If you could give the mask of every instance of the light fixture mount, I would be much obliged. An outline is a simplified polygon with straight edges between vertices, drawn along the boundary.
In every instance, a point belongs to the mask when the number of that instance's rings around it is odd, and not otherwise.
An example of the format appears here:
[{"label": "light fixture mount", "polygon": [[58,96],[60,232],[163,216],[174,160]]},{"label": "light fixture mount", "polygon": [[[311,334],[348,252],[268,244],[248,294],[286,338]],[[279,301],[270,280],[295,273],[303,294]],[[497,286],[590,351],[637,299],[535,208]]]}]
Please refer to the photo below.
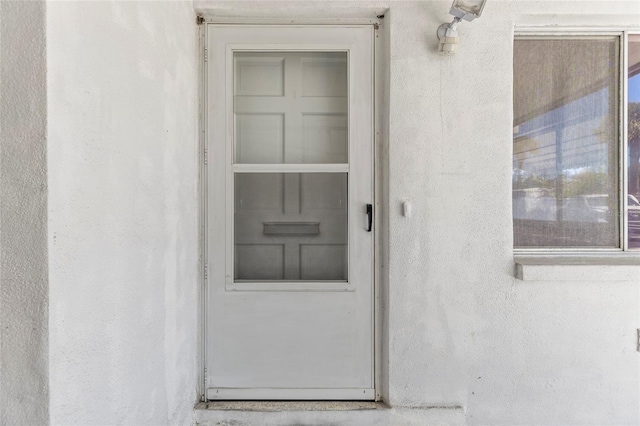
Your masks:
[{"label": "light fixture mount", "polygon": [[470,22],[481,16],[486,0],[454,0],[449,13],[454,16],[453,22],[440,25],[437,31],[437,36],[439,40],[438,52],[443,55],[452,55],[456,53],[459,41],[458,24],[463,20]]}]

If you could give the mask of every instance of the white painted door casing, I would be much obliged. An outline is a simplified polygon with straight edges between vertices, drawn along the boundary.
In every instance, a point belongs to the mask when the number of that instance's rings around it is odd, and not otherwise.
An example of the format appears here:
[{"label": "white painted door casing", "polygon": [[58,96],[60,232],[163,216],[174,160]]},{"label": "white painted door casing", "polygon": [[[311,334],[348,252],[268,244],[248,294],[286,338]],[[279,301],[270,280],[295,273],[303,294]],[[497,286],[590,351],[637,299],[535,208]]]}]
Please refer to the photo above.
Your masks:
[{"label": "white painted door casing", "polygon": [[[207,399],[374,399],[374,333],[373,232],[367,232],[366,204],[373,204],[373,26],[262,26],[209,24],[207,28],[207,111],[206,124],[208,157],[207,176],[207,250],[208,256],[206,341]],[[234,111],[234,52],[278,52],[291,56],[290,52],[344,52],[348,59],[348,163],[280,163],[240,162],[233,155],[237,118]],[[268,281],[234,279],[234,262],[235,178],[260,173],[270,177],[279,172],[290,178],[299,173],[315,173],[301,176],[335,176],[338,172],[348,176],[348,279],[325,281],[282,280]]]}]

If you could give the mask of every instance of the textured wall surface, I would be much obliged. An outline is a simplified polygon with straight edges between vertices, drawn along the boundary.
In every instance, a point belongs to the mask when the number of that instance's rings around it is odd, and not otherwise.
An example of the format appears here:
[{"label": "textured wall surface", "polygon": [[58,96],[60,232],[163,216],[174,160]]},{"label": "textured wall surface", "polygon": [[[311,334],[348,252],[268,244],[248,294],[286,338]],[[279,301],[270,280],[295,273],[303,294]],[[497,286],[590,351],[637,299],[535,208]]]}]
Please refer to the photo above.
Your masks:
[{"label": "textured wall surface", "polygon": [[48,389],[48,291],[47,266],[47,185],[46,162],[46,71],[45,48],[45,3],[31,2],[0,2],[0,237],[0,424],[46,424],[49,418]]},{"label": "textured wall surface", "polygon": [[[455,57],[437,56],[435,29],[449,19],[449,1],[301,2],[266,1],[196,2],[196,8],[216,8],[218,15],[277,17],[367,16],[373,10],[389,8],[384,19],[385,107],[382,182],[385,217],[383,245],[384,346],[383,391],[392,411],[301,413],[196,412],[196,421],[213,424],[417,424],[440,423],[495,424],[640,424],[640,355],[636,350],[636,329],[640,327],[640,282],[519,281],[514,278],[511,207],[512,83],[512,45],[514,25],[629,25],[640,30],[640,2],[606,1],[489,1],[481,19],[461,25],[461,44]],[[191,2],[51,2],[47,9],[48,113],[50,348],[51,423],[56,424],[181,424],[190,423],[197,382],[198,303],[197,78],[196,26]],[[409,199],[415,205],[413,218],[400,216],[400,202]],[[44,205],[44,191],[33,191],[36,211]],[[46,354],[33,359],[38,371],[46,371]],[[35,321],[35,342],[41,340],[44,321]],[[44,271],[38,270],[34,282],[46,283]],[[5,184],[3,159],[2,197],[4,218]]]},{"label": "textured wall surface", "polygon": [[197,395],[198,215],[197,27],[191,2],[51,2],[47,9],[49,121],[49,187],[51,424],[188,424]]},{"label": "textured wall surface", "polygon": [[[637,424],[640,420],[640,356],[635,347],[636,328],[640,326],[640,276],[637,282],[525,282],[514,279],[511,200],[512,138],[512,57],[514,25],[528,24],[565,25],[639,25],[640,4],[636,2],[585,2],[577,9],[574,1],[488,1],[481,19],[462,25],[459,52],[455,57],[438,57],[433,30],[446,19],[448,2],[398,2],[391,5],[389,187],[390,219],[389,268],[389,400],[392,405],[412,406],[460,404],[465,407],[467,424]],[[397,205],[404,199],[414,200],[415,215],[409,220],[399,215]]]}]

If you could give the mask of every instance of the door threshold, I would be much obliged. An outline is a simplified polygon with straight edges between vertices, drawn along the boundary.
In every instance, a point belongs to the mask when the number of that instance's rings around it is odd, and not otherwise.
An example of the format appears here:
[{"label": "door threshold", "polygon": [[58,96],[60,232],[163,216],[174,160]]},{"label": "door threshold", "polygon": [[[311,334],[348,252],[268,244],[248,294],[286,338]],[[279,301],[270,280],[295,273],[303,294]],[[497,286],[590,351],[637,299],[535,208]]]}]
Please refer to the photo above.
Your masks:
[{"label": "door threshold", "polygon": [[255,411],[268,412],[291,411],[347,411],[368,410],[389,409],[387,405],[381,402],[367,401],[209,401],[198,403],[194,409],[199,410],[232,411]]}]

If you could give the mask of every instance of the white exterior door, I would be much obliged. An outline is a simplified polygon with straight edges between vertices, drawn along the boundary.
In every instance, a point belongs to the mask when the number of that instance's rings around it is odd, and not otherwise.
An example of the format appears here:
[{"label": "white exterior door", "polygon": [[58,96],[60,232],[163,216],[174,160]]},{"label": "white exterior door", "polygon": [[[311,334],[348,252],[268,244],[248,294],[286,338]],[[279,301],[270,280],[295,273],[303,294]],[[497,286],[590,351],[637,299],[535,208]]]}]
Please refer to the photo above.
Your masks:
[{"label": "white exterior door", "polygon": [[206,381],[207,399],[374,399],[374,325],[373,238],[369,205],[373,205],[373,28],[369,26],[263,26],[207,25],[207,209],[207,305]]}]

